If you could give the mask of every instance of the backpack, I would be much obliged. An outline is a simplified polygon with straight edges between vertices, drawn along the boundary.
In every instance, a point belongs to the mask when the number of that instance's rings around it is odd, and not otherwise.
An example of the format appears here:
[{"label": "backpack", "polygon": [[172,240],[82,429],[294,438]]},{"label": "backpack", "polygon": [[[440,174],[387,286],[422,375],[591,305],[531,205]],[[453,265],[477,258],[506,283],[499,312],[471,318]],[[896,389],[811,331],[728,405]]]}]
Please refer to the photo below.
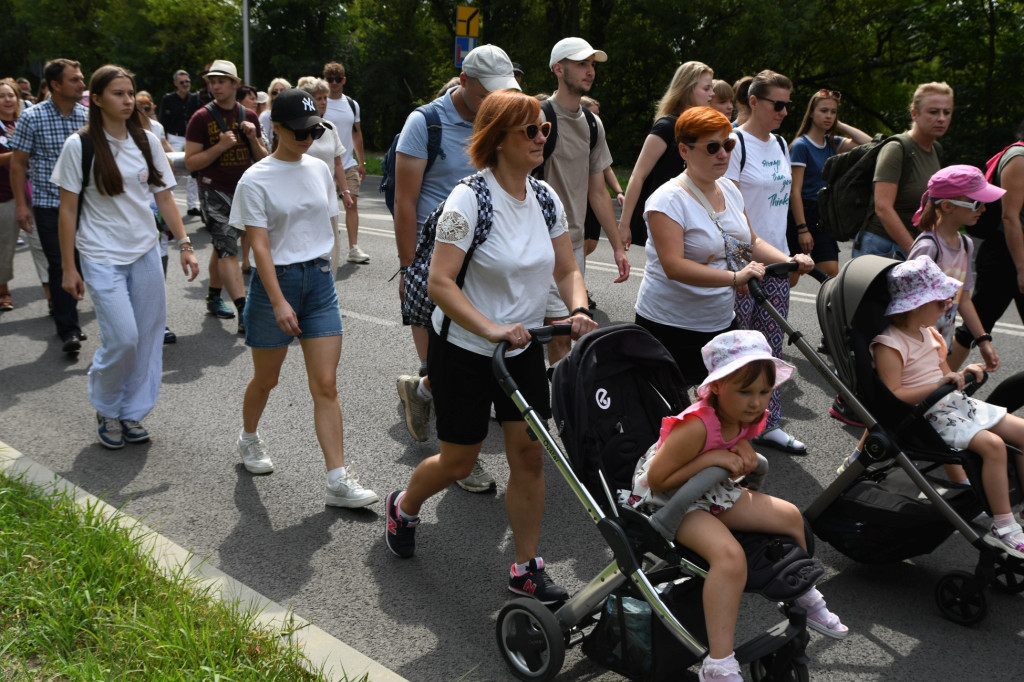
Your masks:
[{"label": "backpack", "polygon": [[94,142],[84,129],[78,131],[81,144],[81,160],[82,182],[81,188],[79,194],[79,199],[76,218],[76,232],[79,227],[84,201],[84,193],[89,183],[89,178],[94,156]]},{"label": "backpack", "polygon": [[[1002,207],[1001,198],[986,204],[986,209],[980,216],[975,225],[966,227],[967,234],[980,239],[985,239],[991,237],[1002,227]],[[1016,146],[1024,146],[1024,142],[1018,141],[1008,146],[993,156],[986,162],[985,171],[986,180],[990,183],[998,186],[1000,182],[999,166],[1006,152]]]},{"label": "backpack", "polygon": [[[904,161],[911,152],[909,136],[895,135],[888,137],[878,134],[869,142],[844,153],[838,154],[827,159],[821,173],[826,184],[818,192],[819,212],[819,226],[838,241],[845,241],[855,238],[863,231],[874,212],[873,198],[874,174],[878,155],[886,144],[896,140],[904,151]],[[936,144],[936,149],[941,153],[941,148]]]},{"label": "backpack", "polygon": [[[444,160],[446,156],[441,148],[442,136],[442,127],[439,114],[435,108],[429,104],[418,107],[415,111],[420,113],[425,120],[427,131],[427,160],[424,175],[430,170],[438,155]],[[389,211],[394,217],[396,155],[398,143],[401,133],[398,133],[394,138],[382,161],[382,178],[379,188],[379,192],[384,194],[384,200]]]},{"label": "backpack", "polygon": [[[557,116],[550,100],[546,100],[540,103],[546,121],[551,122],[552,126],[546,140],[543,152],[543,162],[532,171],[533,178],[544,180],[544,167],[548,159],[554,151],[557,140]],[[593,150],[596,146],[598,141],[598,129],[595,115],[585,107],[581,107],[589,128],[590,134],[589,149]]]},{"label": "backpack", "polygon": [[[746,160],[746,147],[743,132],[738,129],[734,131],[738,139],[740,147],[740,161],[739,172],[742,173]],[[785,157],[787,154],[785,143],[781,135],[774,133],[771,134],[776,140],[782,151]]]},{"label": "backpack", "polygon": [[[431,317],[436,304],[430,299],[427,292],[430,263],[435,243],[437,223],[443,212],[445,201],[441,201],[431,212],[419,233],[414,257],[404,276],[404,298],[402,309],[404,323],[427,328],[431,328]],[[459,181],[473,190],[477,200],[478,212],[473,241],[467,251],[460,271],[456,279],[457,287],[462,288],[473,253],[488,238],[493,222],[493,208],[490,191],[482,173],[478,172]],[[538,181],[528,175],[528,180],[539,202],[549,231],[555,228],[558,218],[550,191]],[[451,318],[444,316],[440,337],[445,340],[451,323]]]}]

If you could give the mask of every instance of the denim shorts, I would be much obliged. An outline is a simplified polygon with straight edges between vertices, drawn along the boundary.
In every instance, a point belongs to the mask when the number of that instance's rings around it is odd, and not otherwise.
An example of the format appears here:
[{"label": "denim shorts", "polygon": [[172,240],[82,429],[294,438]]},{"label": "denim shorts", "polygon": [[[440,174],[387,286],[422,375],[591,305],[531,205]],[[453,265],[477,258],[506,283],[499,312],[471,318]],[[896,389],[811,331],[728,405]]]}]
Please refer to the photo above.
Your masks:
[{"label": "denim shorts", "polygon": [[852,257],[857,257],[863,255],[875,255],[902,260],[906,260],[906,255],[897,245],[893,240],[870,232],[865,231],[861,236],[859,248],[855,246],[852,252]]},{"label": "denim shorts", "polygon": [[[284,296],[295,312],[301,332],[298,339],[331,336],[338,336],[343,333],[342,320],[333,274],[328,259],[318,259],[289,265],[275,266],[277,281]],[[253,268],[250,289],[243,312],[246,345],[253,348],[268,349],[286,347],[295,338],[285,333],[277,323],[269,297],[262,283],[257,269]]]}]

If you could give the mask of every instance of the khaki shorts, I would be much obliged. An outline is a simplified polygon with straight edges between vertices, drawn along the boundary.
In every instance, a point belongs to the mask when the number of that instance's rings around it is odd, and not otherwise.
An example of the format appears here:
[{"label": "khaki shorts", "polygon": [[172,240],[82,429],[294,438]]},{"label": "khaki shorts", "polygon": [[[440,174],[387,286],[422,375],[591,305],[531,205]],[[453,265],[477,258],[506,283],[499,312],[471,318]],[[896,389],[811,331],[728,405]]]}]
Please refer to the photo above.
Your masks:
[{"label": "khaki shorts", "polygon": [[359,174],[357,166],[353,166],[345,169],[345,177],[348,189],[352,198],[356,198],[359,196],[360,180]]}]

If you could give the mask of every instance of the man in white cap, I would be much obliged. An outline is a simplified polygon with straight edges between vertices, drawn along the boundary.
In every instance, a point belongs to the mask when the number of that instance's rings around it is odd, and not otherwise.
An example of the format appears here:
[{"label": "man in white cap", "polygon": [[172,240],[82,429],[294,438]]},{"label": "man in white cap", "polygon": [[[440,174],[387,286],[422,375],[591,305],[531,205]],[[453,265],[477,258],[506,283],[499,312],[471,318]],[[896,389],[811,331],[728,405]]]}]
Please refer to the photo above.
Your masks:
[{"label": "man in white cap", "polygon": [[[554,149],[549,155],[546,147],[542,176],[556,191],[564,206],[569,225],[570,237],[581,273],[585,273],[584,242],[584,226],[588,200],[612,248],[619,275],[615,282],[622,282],[628,278],[630,266],[625,253],[625,243],[619,232],[611,200],[605,188],[603,172],[612,162],[601,120],[580,107],[581,97],[590,91],[595,78],[595,63],[608,61],[606,53],[595,49],[584,38],[570,37],[558,41],[551,50],[549,65],[558,82],[558,88],[546,102],[545,115],[553,111],[555,117],[552,135],[556,135]],[[552,284],[545,323],[567,317],[569,312]],[[569,337],[554,337],[548,345],[549,363],[554,364],[569,352],[570,344]]]},{"label": "man in white cap", "polygon": [[210,233],[213,246],[209,268],[210,288],[206,301],[208,313],[224,319],[234,318],[235,314],[223,301],[220,288],[225,287],[238,312],[238,333],[245,334],[241,311],[245,303],[244,283],[238,260],[240,230],[228,225],[231,205],[237,182],[248,167],[268,155],[260,133],[258,116],[236,102],[237,89],[240,82],[235,65],[228,60],[215,60],[204,76],[214,101],[199,109],[191,116],[186,130],[185,167],[198,175],[199,197],[203,219]]},{"label": "man in white cap", "polygon": [[[400,135],[396,151],[394,223],[401,273],[412,263],[419,231],[432,210],[447,197],[459,180],[475,172],[466,152],[476,113],[484,98],[491,92],[506,89],[521,90],[514,76],[512,63],[504,51],[493,45],[482,45],[466,54],[458,85],[437,99],[410,114]],[[407,428],[414,439],[421,442],[428,438],[432,400],[426,370],[428,329],[410,325],[420,362],[420,376],[400,375],[397,383],[399,395],[404,405]],[[470,476],[458,482],[461,487],[472,492],[483,492],[495,487],[495,481],[478,462]],[[426,114],[437,118],[441,131],[439,148],[430,151]],[[404,295],[404,277],[399,276],[399,296]]]}]

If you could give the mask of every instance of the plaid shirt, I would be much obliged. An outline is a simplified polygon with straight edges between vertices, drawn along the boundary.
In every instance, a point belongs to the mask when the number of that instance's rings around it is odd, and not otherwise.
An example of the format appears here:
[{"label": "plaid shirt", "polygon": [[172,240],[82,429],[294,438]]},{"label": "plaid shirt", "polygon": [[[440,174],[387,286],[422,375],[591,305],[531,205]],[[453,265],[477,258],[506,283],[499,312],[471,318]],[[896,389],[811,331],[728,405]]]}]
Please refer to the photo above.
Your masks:
[{"label": "plaid shirt", "polygon": [[73,133],[84,126],[88,120],[88,109],[77,102],[70,116],[65,117],[50,99],[25,110],[18,119],[11,147],[29,154],[29,176],[32,183],[32,205],[42,208],[59,208],[59,188],[50,179],[65,140]]}]

